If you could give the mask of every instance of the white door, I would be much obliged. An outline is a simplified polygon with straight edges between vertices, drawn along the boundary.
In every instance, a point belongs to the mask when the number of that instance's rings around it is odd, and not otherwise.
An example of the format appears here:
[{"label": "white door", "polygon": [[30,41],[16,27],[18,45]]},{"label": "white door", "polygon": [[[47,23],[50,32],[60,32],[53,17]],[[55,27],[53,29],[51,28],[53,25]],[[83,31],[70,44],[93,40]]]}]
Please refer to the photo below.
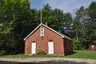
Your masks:
[{"label": "white door", "polygon": [[54,50],[53,41],[51,40],[49,40],[48,45],[48,54],[54,54]]},{"label": "white door", "polygon": [[31,51],[32,49],[32,54],[36,54],[36,42],[34,40],[32,43],[32,48]]}]

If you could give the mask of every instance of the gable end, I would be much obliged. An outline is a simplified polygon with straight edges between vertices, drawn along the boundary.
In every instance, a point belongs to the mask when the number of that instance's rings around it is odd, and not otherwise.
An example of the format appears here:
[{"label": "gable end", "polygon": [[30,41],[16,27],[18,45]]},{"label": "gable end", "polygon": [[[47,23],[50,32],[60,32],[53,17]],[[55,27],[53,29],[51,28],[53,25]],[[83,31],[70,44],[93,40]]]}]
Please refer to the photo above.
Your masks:
[{"label": "gable end", "polygon": [[24,42],[29,36],[30,38],[30,34],[31,36],[39,27],[43,25],[45,27],[52,31],[63,38],[68,38],[66,39],[72,40],[72,39],[65,35],[63,35],[56,31],[46,25],[45,25],[42,23],[38,25],[29,35],[24,38]]}]

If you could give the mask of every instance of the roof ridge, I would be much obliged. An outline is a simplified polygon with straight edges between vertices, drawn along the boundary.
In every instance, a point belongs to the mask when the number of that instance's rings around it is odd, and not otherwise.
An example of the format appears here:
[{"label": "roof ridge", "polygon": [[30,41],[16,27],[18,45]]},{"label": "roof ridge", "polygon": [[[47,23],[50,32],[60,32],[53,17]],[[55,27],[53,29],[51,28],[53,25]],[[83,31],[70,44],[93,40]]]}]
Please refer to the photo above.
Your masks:
[{"label": "roof ridge", "polygon": [[65,37],[66,38],[72,40],[71,38],[63,34],[64,35],[61,34],[57,31],[44,24],[42,23],[41,23],[30,33],[28,33],[30,34],[23,39],[25,40],[36,30],[42,25],[54,32],[63,38]]}]

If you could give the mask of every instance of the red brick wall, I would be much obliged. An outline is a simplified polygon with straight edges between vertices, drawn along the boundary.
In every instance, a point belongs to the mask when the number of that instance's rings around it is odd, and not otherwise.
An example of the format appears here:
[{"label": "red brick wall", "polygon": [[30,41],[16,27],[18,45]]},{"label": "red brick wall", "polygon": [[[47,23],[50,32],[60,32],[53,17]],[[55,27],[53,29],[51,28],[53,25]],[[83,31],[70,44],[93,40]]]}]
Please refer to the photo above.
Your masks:
[{"label": "red brick wall", "polygon": [[[47,28],[44,27],[44,35],[43,40],[41,39],[40,34],[40,29],[39,29],[30,36],[25,42],[25,54],[31,54],[31,47],[32,41],[36,41],[36,46],[39,46],[39,49],[45,51],[46,55],[48,52],[48,42],[49,40],[53,40],[54,46],[54,54],[59,55],[64,55],[64,46],[63,42],[64,44],[62,37],[53,32]],[[38,51],[38,49],[35,50]]]},{"label": "red brick wall", "polygon": [[71,40],[64,38],[64,51],[65,55],[70,54],[74,53],[73,52],[73,44]]}]

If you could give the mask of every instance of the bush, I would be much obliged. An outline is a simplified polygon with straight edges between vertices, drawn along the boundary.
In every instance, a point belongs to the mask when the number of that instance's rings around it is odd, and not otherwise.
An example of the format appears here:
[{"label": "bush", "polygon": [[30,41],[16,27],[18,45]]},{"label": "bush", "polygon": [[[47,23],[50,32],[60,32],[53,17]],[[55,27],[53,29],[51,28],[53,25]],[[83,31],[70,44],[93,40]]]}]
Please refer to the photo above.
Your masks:
[{"label": "bush", "polygon": [[45,55],[46,54],[43,50],[39,50],[37,54],[40,55]]},{"label": "bush", "polygon": [[4,51],[0,51],[0,55],[5,55],[7,53]]},{"label": "bush", "polygon": [[82,46],[81,47],[81,42],[76,40],[76,38],[74,38],[73,41],[73,48],[76,50],[81,50]]}]

